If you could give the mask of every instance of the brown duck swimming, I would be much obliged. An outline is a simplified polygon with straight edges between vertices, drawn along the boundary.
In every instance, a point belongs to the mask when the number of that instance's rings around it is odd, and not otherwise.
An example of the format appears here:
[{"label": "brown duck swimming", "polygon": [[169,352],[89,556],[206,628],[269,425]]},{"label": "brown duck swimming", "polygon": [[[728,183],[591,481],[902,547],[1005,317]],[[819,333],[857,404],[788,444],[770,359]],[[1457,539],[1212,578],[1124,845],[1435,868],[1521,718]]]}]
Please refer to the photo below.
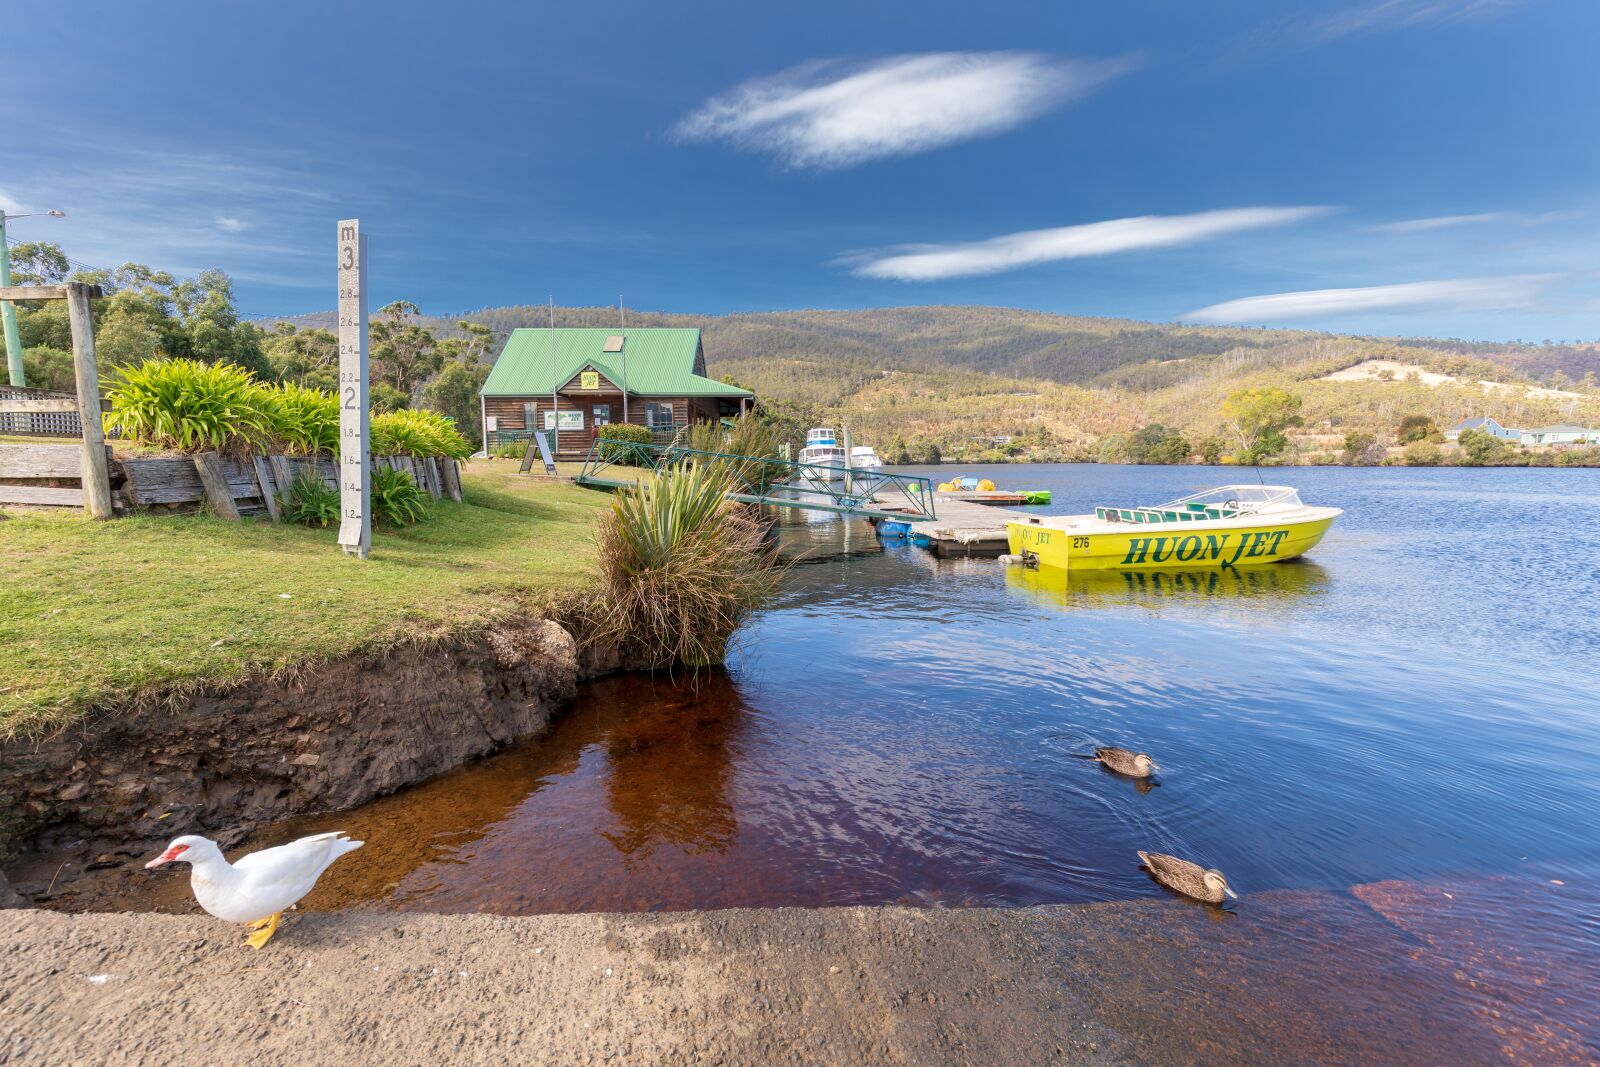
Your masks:
[{"label": "brown duck swimming", "polygon": [[1137,778],[1148,778],[1159,768],[1147,753],[1136,753],[1120,747],[1108,746],[1094,749],[1094,758],[1112,770],[1124,775]]},{"label": "brown duck swimming", "polygon": [[1237,895],[1228,884],[1220,870],[1202,868],[1198,864],[1168,855],[1138,851],[1138,855],[1145,866],[1161,884],[1183,895],[1211,904],[1222,904],[1225,896],[1237,899]]}]

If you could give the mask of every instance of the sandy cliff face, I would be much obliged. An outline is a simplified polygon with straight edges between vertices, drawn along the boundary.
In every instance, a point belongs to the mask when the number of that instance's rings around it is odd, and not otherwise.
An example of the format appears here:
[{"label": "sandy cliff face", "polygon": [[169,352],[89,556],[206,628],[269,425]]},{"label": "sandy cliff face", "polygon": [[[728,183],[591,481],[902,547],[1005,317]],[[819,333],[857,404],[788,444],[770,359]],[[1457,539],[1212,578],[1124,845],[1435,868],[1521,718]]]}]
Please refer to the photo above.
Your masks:
[{"label": "sandy cliff face", "polygon": [[610,664],[581,665],[575,639],[555,621],[531,617],[461,638],[311,666],[289,678],[263,679],[171,702],[158,700],[91,717],[52,737],[0,746],[0,848],[82,851],[90,863],[138,853],[151,841],[199,831],[231,846],[262,822],[306,811],[344,809],[438,774],[544,729],[553,709],[571,697],[579,679]]}]

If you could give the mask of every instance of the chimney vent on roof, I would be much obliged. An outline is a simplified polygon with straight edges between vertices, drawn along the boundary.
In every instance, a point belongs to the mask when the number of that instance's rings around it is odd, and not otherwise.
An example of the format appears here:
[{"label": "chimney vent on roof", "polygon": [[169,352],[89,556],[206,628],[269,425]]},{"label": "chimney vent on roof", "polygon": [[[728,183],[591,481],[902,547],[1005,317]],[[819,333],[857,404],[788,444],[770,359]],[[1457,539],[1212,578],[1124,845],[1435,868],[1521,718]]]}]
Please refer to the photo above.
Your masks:
[{"label": "chimney vent on roof", "polygon": [[602,350],[607,353],[617,353],[623,350],[625,337],[622,335],[610,335],[606,339]]}]

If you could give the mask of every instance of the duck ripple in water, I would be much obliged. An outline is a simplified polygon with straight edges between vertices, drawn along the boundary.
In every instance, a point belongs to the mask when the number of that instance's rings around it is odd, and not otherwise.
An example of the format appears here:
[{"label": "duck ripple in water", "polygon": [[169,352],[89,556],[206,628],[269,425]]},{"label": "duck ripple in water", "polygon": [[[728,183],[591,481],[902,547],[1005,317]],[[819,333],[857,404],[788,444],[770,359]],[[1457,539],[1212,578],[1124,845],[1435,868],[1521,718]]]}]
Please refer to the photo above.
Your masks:
[{"label": "duck ripple in water", "polygon": [[1225,896],[1237,899],[1237,895],[1231,888],[1220,870],[1203,868],[1192,862],[1168,855],[1138,851],[1138,855],[1144,865],[1161,884],[1183,895],[1209,904],[1222,904]]},{"label": "duck ripple in water", "polygon": [[1148,778],[1159,768],[1147,753],[1136,753],[1124,748],[1112,746],[1095,748],[1093,758],[1115,772],[1134,778]]}]

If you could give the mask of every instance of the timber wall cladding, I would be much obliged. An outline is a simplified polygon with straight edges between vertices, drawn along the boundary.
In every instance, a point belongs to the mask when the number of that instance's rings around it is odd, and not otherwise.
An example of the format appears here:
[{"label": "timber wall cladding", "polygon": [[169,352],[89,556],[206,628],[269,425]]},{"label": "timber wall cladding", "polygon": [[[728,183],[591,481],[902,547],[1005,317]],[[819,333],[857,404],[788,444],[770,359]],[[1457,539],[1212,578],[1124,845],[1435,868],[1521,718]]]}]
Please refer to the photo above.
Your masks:
[{"label": "timber wall cladding", "polygon": [[[278,456],[235,458],[208,453],[196,456],[164,456],[112,458],[110,464],[114,506],[123,511],[144,507],[168,507],[204,504],[226,518],[265,510],[274,521],[278,521],[278,498],[285,494],[296,475],[309,470],[330,486],[337,487],[337,465],[328,457]],[[82,477],[79,445],[0,445],[0,503],[82,506],[82,487],[58,484]],[[435,499],[461,500],[459,469],[454,460],[438,457],[372,457],[372,467],[406,471]]]}]

